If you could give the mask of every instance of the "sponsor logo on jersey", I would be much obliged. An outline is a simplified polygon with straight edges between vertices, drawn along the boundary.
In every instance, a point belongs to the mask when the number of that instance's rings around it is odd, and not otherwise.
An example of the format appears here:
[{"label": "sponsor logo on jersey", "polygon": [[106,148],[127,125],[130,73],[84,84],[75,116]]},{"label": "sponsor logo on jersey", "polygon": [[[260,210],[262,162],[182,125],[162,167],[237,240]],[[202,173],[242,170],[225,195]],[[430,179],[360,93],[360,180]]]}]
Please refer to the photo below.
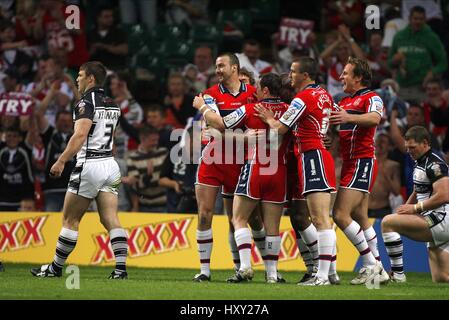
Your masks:
[{"label": "sponsor logo on jersey", "polygon": [[289,110],[287,110],[282,117],[285,120],[289,120],[291,116],[295,113],[295,110],[291,109]]}]

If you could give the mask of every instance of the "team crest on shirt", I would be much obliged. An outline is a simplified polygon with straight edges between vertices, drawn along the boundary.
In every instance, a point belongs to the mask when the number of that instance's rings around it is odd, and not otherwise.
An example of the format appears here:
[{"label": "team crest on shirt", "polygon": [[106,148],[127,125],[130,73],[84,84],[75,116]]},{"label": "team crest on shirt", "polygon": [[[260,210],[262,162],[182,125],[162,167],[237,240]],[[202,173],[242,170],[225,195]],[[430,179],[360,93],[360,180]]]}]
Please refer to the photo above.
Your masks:
[{"label": "team crest on shirt", "polygon": [[354,104],[353,102],[354,106],[358,106],[360,104],[361,100],[361,98],[357,98],[354,102]]},{"label": "team crest on shirt", "polygon": [[77,105],[78,110],[78,114],[80,114],[80,115],[85,113],[85,103],[86,102],[82,101]]},{"label": "team crest on shirt", "polygon": [[436,163],[432,165],[430,169],[432,170],[436,178],[437,177],[442,175],[442,173],[441,168],[439,164]]}]

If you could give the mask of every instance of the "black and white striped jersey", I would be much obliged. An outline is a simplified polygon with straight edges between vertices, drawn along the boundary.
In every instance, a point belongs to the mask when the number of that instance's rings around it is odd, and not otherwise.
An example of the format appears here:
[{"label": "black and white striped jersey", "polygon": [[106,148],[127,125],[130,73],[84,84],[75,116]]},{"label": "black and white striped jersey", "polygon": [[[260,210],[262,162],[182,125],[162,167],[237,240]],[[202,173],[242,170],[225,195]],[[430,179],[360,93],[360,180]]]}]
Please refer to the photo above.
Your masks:
[{"label": "black and white striped jersey", "polygon": [[[433,192],[433,183],[442,178],[448,176],[448,166],[444,160],[430,150],[416,161],[413,174],[414,189],[415,189],[417,200],[419,202],[430,198]],[[449,213],[449,204],[446,203],[440,207],[432,210],[435,217],[439,221],[443,219],[445,214]],[[425,211],[421,214],[425,216],[432,212],[429,211]]]},{"label": "black and white striped jersey", "polygon": [[89,159],[95,159],[112,157],[113,141],[114,132],[117,126],[121,112],[120,109],[112,99],[106,96],[103,89],[99,87],[95,87],[86,91],[74,108],[74,121],[84,118],[91,119],[93,122],[87,139],[80,150],[77,154],[77,163],[85,161]]}]

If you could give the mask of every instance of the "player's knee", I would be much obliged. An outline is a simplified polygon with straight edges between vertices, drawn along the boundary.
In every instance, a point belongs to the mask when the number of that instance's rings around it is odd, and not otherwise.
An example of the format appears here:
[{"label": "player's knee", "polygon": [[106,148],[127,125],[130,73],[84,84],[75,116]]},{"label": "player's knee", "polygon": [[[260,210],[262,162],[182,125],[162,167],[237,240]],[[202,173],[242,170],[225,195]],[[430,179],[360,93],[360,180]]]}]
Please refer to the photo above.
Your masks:
[{"label": "player's knee", "polygon": [[329,219],[325,216],[314,215],[313,217],[312,215],[312,221],[315,227],[320,230],[321,229],[326,229],[330,228],[330,223]]},{"label": "player's knee", "polygon": [[199,210],[198,215],[198,223],[200,230],[205,230],[210,228],[212,223],[212,210],[202,210],[204,211]]},{"label": "player's knee", "polygon": [[333,220],[337,225],[340,229],[344,230],[351,222],[351,220],[349,216],[342,211],[340,210],[334,210],[333,213]]},{"label": "player's knee", "polygon": [[393,219],[392,216],[387,215],[382,219],[381,226],[382,232],[392,232],[392,223]]},{"label": "player's knee", "polygon": [[63,220],[63,226],[66,228],[73,230],[78,230],[79,224],[80,224],[80,220],[72,217],[64,217]]},{"label": "player's knee", "polygon": [[432,281],[435,283],[445,283],[449,282],[449,274],[444,272],[439,272],[433,275],[432,276]]}]

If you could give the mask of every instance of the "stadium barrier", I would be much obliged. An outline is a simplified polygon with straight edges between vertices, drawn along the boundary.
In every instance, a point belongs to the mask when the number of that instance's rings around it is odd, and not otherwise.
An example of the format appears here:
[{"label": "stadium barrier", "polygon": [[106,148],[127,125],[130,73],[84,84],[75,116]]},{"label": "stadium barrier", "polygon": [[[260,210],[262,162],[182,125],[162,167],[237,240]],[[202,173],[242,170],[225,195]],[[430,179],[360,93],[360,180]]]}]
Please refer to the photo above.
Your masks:
[{"label": "stadium barrier", "polygon": [[[120,221],[129,234],[129,256],[127,261],[129,266],[160,268],[186,268],[199,269],[199,261],[196,240],[197,215],[184,214],[119,213]],[[15,213],[0,213],[0,261],[7,262],[44,264],[52,261],[56,243],[61,227],[62,213],[49,213],[17,212]],[[80,225],[80,231],[77,245],[67,262],[68,264],[109,266],[114,264],[114,257],[108,234],[101,224],[97,213],[90,212],[85,215]],[[215,216],[213,222],[214,245],[211,260],[211,269],[231,269],[233,265],[228,243],[228,222],[226,216]],[[288,217],[282,217],[281,226],[281,235],[282,239],[279,266],[279,270],[305,270],[305,266],[300,258],[295,236]],[[341,230],[337,229],[337,267],[339,271],[351,271],[360,265],[358,253]],[[404,239],[406,257],[405,265],[407,271],[429,271],[425,245]],[[380,234],[380,221],[375,221],[375,228],[378,235],[382,257],[385,267],[389,265]],[[256,269],[263,270],[263,260],[253,244],[252,253],[252,261]]]}]

